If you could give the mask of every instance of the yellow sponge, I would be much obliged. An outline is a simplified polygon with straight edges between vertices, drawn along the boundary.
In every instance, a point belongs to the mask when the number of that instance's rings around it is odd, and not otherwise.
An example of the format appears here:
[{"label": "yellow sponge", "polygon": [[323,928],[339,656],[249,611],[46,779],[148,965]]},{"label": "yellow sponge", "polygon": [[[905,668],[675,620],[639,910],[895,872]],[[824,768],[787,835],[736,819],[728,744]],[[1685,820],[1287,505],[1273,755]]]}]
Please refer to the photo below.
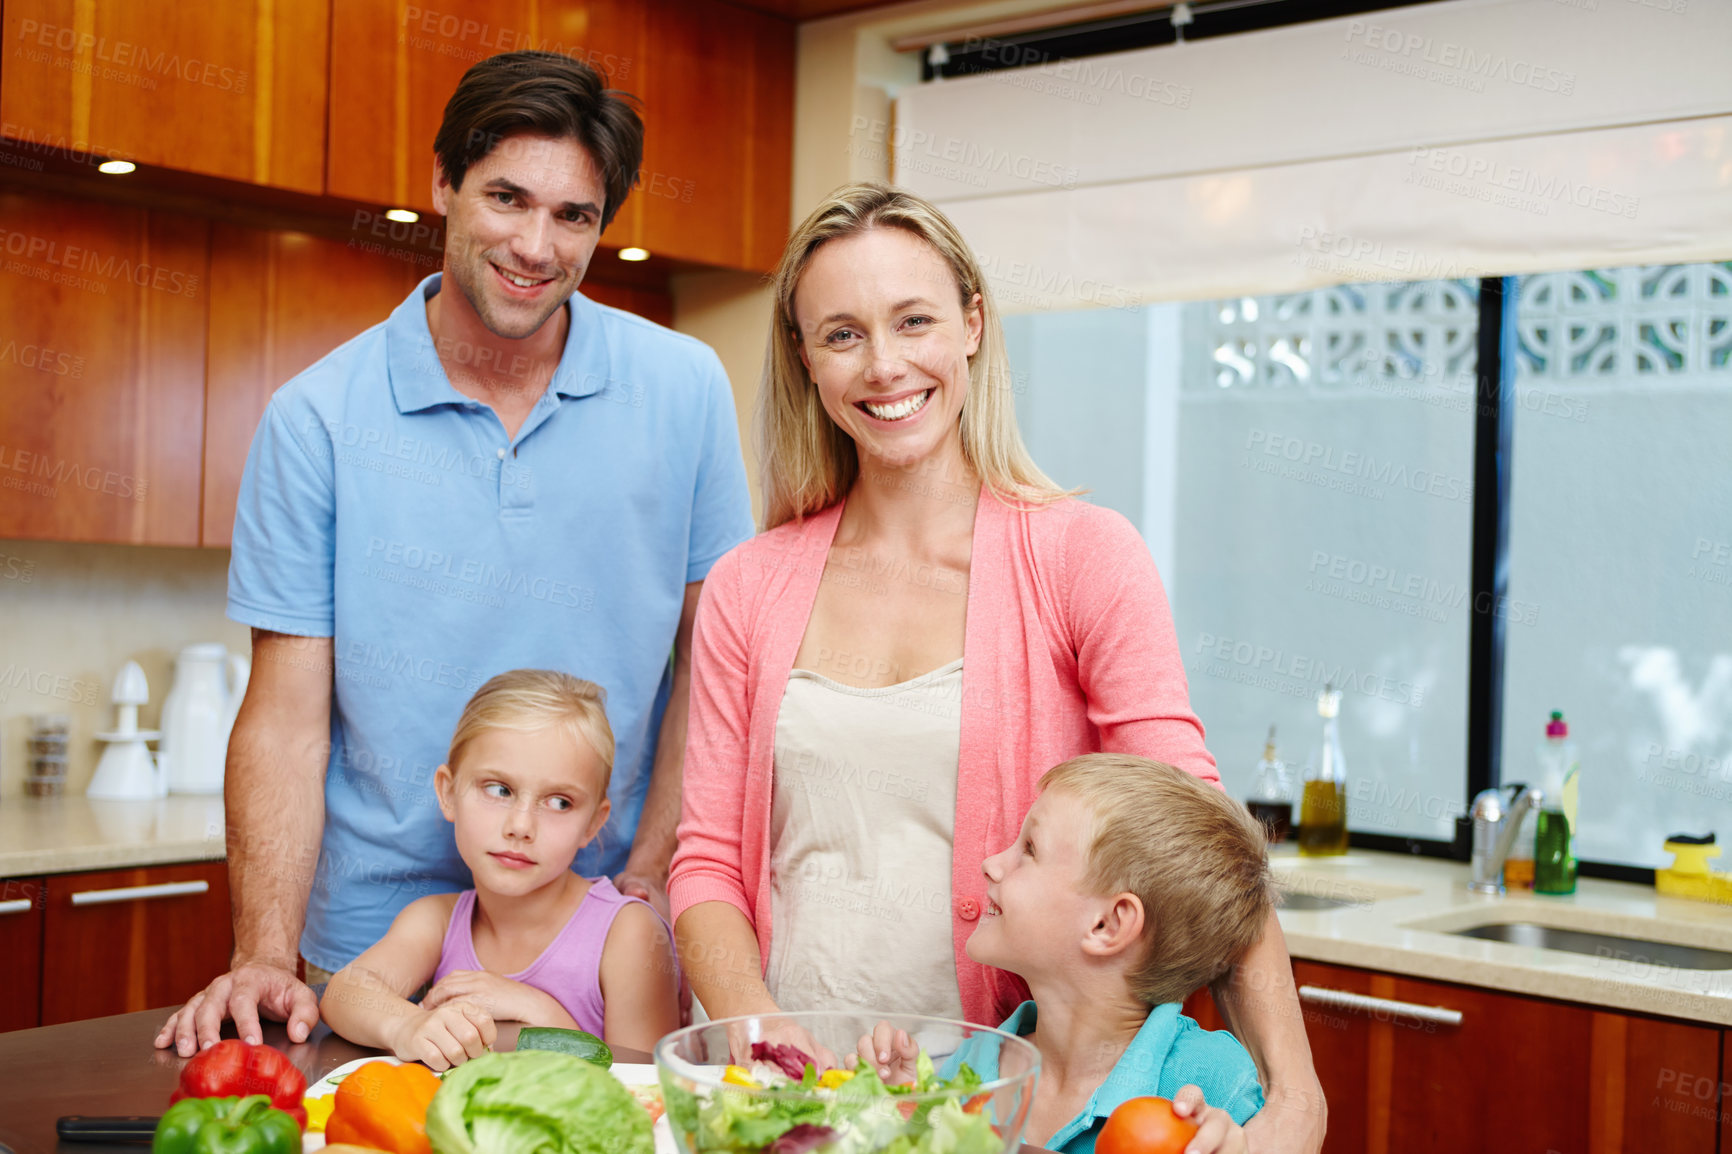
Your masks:
[{"label": "yellow sponge", "polygon": [[1711,870],[1707,861],[1720,856],[1722,850],[1718,845],[1689,843],[1668,840],[1663,847],[1675,855],[1672,867],[1655,870],[1655,884],[1658,892],[1693,899],[1732,904],[1732,875]]}]

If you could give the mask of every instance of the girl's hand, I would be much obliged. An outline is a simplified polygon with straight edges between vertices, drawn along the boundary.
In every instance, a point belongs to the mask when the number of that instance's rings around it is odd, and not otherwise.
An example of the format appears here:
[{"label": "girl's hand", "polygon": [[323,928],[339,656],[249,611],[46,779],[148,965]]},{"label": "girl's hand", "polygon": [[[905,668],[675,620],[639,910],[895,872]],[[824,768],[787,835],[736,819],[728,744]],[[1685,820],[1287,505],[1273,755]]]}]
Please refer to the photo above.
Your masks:
[{"label": "girl's hand", "polygon": [[728,1028],[729,1046],[735,1064],[749,1068],[752,1062],[751,1051],[754,1040],[794,1046],[813,1060],[817,1072],[822,1073],[840,1065],[834,1053],[827,1048],[820,1045],[808,1031],[802,1027],[784,1020],[779,1020],[772,1023],[764,1023],[755,1040],[748,1031],[745,1023],[736,1023]]},{"label": "girl's hand", "polygon": [[892,1028],[888,1022],[880,1021],[870,1035],[862,1035],[857,1046],[857,1053],[860,1063],[876,1068],[881,1081],[887,1085],[910,1085],[915,1082],[918,1047],[905,1030]]},{"label": "girl's hand", "polygon": [[1195,1085],[1186,1085],[1173,1097],[1174,1112],[1177,1116],[1190,1119],[1200,1127],[1186,1147],[1185,1154],[1250,1154],[1245,1132],[1224,1109],[1206,1106],[1201,1089]]},{"label": "girl's hand", "polygon": [[421,1001],[422,1009],[432,1010],[459,1000],[478,1006],[494,1021],[514,1021],[545,1025],[567,1025],[569,1016],[550,995],[533,987],[487,971],[454,971],[435,985]]},{"label": "girl's hand", "polygon": [[391,1046],[396,1056],[406,1061],[421,1061],[437,1072],[486,1053],[496,1038],[496,1027],[493,1019],[482,1007],[468,1000],[459,1000],[405,1018]]}]

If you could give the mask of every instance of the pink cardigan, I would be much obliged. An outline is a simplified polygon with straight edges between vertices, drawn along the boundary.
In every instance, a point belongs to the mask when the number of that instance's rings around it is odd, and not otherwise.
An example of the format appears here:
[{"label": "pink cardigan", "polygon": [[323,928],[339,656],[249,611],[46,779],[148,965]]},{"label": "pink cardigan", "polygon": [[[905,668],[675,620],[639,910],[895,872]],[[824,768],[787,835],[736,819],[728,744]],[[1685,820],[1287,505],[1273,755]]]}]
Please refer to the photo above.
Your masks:
[{"label": "pink cardigan", "polygon": [[[1027,993],[1019,978],[971,961],[963,951],[984,903],[983,860],[1013,840],[1045,770],[1076,755],[1100,751],[1128,752],[1166,761],[1217,785],[1220,779],[1188,701],[1187,684],[1163,588],[1145,543],[1122,515],[1073,499],[1025,512],[984,493],[978,502],[968,585],[952,884],[954,952],[963,1007],[970,1021],[997,1025]],[[724,555],[705,580],[696,620],[688,743],[684,766],[683,811],[668,889],[675,918],[701,901],[728,901],[755,926],[762,959],[770,957],[771,911],[770,852],[773,740],[781,700],[812,610],[843,503],[760,535]]]}]

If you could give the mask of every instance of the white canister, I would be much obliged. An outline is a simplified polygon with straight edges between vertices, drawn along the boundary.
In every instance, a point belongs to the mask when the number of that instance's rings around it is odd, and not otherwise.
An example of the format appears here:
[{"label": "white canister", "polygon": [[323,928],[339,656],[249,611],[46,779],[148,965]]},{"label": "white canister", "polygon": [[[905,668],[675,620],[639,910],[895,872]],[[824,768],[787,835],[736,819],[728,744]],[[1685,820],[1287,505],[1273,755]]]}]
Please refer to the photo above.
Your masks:
[{"label": "white canister", "polygon": [[232,694],[225,671],[226,648],[218,642],[185,646],[177,658],[174,682],[163,708],[161,746],[170,792],[201,794],[222,792],[227,740],[226,723],[233,723],[230,708]]}]

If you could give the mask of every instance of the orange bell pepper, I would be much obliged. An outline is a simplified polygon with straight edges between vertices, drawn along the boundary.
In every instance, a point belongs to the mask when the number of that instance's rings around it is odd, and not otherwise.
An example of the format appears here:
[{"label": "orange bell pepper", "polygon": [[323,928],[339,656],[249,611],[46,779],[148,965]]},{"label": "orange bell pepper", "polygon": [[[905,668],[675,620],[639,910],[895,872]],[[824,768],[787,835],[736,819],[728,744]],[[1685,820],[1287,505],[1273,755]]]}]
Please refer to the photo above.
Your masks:
[{"label": "orange bell pepper", "polygon": [[424,1126],[430,1102],[442,1083],[426,1067],[413,1063],[398,1065],[379,1060],[361,1066],[342,1080],[335,1093],[335,1105],[324,1130],[329,1144],[349,1143],[395,1154],[432,1154]]}]

